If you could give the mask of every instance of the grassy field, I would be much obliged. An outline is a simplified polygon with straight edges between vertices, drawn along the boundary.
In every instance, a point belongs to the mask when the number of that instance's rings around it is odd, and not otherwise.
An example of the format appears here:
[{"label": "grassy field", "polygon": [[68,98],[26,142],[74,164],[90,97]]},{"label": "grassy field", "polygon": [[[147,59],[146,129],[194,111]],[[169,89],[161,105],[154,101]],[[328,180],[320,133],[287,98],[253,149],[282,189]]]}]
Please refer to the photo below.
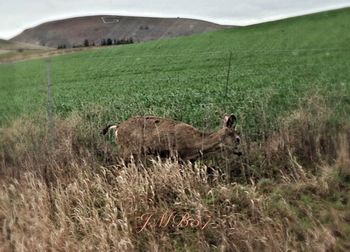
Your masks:
[{"label": "grassy field", "polygon": [[[350,8],[274,22],[187,37],[85,51],[51,58],[51,77],[53,89],[54,120],[55,128],[53,132],[47,130],[47,91],[48,65],[45,59],[40,59],[0,65],[0,169],[2,188],[0,192],[0,224],[3,228],[0,239],[4,249],[44,250],[48,249],[85,250],[118,250],[241,251],[348,251],[350,247],[350,156],[349,152],[350,134]],[[225,113],[236,113],[245,153],[242,158],[225,161],[215,157],[191,168],[170,162],[164,163],[154,161],[144,170],[134,164],[127,167],[116,160],[117,146],[99,135],[99,130],[108,123],[121,121],[135,115],[159,115],[181,120],[204,130],[217,129]],[[213,165],[227,174],[208,176],[205,164]],[[169,217],[172,212],[176,213],[175,224],[165,225],[161,220],[163,216]],[[151,222],[144,225],[149,216]]]},{"label": "grassy field", "polygon": [[[317,93],[324,96],[328,104],[335,108],[334,120],[342,120],[350,113],[349,100],[350,57],[349,9],[340,10],[237,29],[208,33],[198,36],[158,41],[127,46],[106,48],[52,58],[52,71],[53,93],[56,114],[66,116],[73,111],[83,111],[87,114],[97,112],[90,117],[98,116],[101,123],[120,121],[136,114],[154,114],[171,117],[191,123],[202,128],[205,120],[209,129],[217,124],[223,113],[233,112],[238,114],[242,126],[252,132],[257,132],[273,126],[279,116],[285,115],[298,107],[303,97]],[[1,125],[22,114],[35,113],[39,110],[46,111],[47,67],[43,59],[12,64],[0,65],[1,105]],[[232,52],[232,65],[227,87],[226,88],[229,52]]]}]

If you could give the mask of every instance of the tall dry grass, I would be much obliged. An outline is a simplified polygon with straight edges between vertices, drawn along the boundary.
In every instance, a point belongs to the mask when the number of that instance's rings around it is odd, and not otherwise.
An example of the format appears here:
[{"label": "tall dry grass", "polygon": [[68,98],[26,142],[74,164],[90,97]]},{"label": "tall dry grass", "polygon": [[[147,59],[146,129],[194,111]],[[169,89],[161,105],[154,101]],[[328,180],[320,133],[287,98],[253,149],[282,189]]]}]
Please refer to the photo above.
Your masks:
[{"label": "tall dry grass", "polygon": [[[297,199],[292,199],[285,194],[289,192],[300,198],[304,191],[314,190],[319,194],[326,196],[331,194],[328,181],[321,182],[315,178],[299,182],[274,185],[273,193],[268,192],[266,183],[242,185],[235,183],[228,184],[221,181],[210,182],[203,167],[178,167],[178,163],[154,161],[153,165],[144,170],[134,165],[116,171],[101,167],[72,164],[65,168],[70,176],[57,176],[54,186],[48,186],[44,179],[39,178],[31,172],[26,172],[20,180],[12,179],[3,184],[0,196],[0,222],[2,227],[1,240],[2,248],[6,250],[68,250],[72,251],[89,250],[114,250],[118,251],[141,250],[161,251],[182,249],[192,251],[214,250],[227,251],[281,251],[292,250],[325,251],[336,248],[336,239],[332,231],[321,224],[311,211],[299,204]],[[306,228],[293,208],[300,208],[308,218],[308,227]],[[60,167],[56,167],[58,174],[63,173]]]},{"label": "tall dry grass", "polygon": [[[128,165],[118,162],[116,146],[101,138],[95,128],[76,114],[66,119],[55,119],[55,131],[48,132],[46,127],[27,119],[18,120],[2,131],[0,149],[1,188],[0,193],[0,249],[6,251],[45,251],[49,250],[68,251],[100,250],[125,251],[282,251],[345,251],[350,249],[349,231],[350,211],[350,160],[349,153],[350,129],[346,127],[339,131],[330,127],[327,122],[328,112],[312,108],[318,102],[312,101],[307,110],[301,108],[285,118],[281,118],[281,129],[257,144],[244,135],[246,156],[239,160],[219,161],[214,164],[218,170],[209,175],[206,166],[208,160],[191,165],[183,165],[176,162],[155,160],[144,165],[132,163]],[[220,172],[221,164],[226,166]]]}]

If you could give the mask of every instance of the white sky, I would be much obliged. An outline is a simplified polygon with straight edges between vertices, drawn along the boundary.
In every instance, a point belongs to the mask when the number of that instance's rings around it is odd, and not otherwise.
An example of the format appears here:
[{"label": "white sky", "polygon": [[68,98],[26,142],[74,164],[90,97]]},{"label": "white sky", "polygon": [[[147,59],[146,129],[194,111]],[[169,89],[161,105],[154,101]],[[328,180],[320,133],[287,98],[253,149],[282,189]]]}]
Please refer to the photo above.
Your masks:
[{"label": "white sky", "polygon": [[166,0],[11,0],[0,0],[0,38],[8,39],[16,35],[25,29],[49,21],[77,16],[106,14],[117,15],[143,16],[164,17],[180,17],[201,19],[222,24],[241,25],[246,25],[268,21],[320,11],[345,7],[350,7],[350,0],[218,0],[214,1],[206,0],[178,0],[174,1]]}]

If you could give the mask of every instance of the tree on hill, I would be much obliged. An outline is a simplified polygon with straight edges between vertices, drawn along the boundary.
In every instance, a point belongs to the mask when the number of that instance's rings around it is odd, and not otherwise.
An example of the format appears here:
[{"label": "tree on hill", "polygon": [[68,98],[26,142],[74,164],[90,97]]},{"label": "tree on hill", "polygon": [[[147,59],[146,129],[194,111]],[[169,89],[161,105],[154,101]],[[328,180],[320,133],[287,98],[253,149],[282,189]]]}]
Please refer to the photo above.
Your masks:
[{"label": "tree on hill", "polygon": [[57,49],[66,49],[66,44],[59,44],[57,47]]},{"label": "tree on hill", "polygon": [[103,38],[100,45],[103,46],[119,45],[124,44],[129,44],[134,43],[133,38],[131,37],[127,38],[125,38],[117,40],[115,39],[112,40],[111,38],[106,38],[108,39]]},{"label": "tree on hill", "polygon": [[90,44],[89,43],[88,39],[85,39],[83,44],[84,44],[85,47],[89,47]]},{"label": "tree on hill", "polygon": [[117,41],[117,45],[126,44],[130,44],[134,43],[133,38],[131,37],[129,38],[124,38]]}]

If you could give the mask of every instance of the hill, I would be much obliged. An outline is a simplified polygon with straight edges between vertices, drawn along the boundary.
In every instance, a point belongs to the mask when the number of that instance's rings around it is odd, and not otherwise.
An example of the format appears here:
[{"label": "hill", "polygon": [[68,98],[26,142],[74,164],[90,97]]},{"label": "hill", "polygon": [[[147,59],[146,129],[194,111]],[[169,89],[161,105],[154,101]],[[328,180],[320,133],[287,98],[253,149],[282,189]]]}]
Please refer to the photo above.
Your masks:
[{"label": "hill", "polygon": [[17,36],[11,39],[11,41],[22,42],[51,47],[56,47],[59,45],[65,45],[68,47],[75,45],[82,45],[86,38],[90,43],[100,44],[103,38],[109,38],[118,40],[130,38],[137,42],[189,35],[222,29],[228,27],[200,20],[177,18],[162,18],[140,17],[116,16],[86,16],[48,22],[26,30]]}]

